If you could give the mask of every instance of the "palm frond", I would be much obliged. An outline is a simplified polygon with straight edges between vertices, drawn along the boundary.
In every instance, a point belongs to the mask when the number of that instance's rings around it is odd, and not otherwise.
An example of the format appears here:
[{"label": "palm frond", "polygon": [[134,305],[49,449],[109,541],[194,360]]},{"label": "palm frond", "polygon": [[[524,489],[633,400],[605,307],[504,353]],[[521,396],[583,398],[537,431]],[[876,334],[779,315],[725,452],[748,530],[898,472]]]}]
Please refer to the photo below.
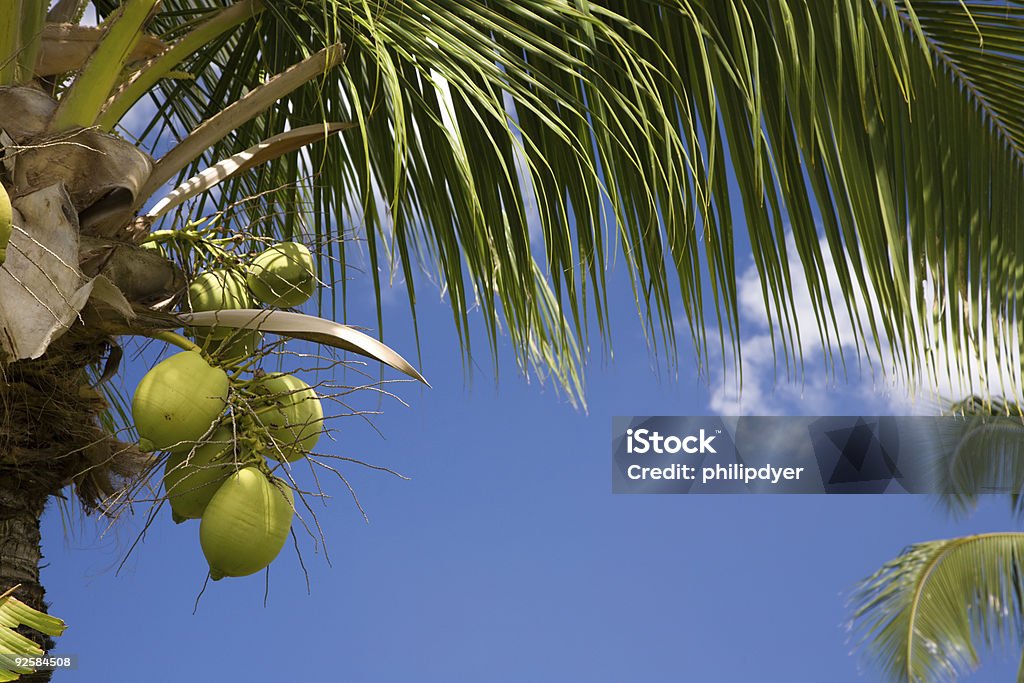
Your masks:
[{"label": "palm frond", "polygon": [[1019,647],[1024,636],[1024,564],[1024,533],[996,533],[915,544],[860,584],[852,600],[854,611],[852,627],[860,637],[859,643],[870,653],[890,680],[909,683],[951,681],[979,664],[978,651],[980,647]]},{"label": "palm frond", "polygon": [[88,127],[94,124],[108,95],[113,89],[128,60],[144,33],[143,29],[160,0],[125,0],[108,20],[104,35],[86,63],[64,93],[50,123],[53,132],[62,132],[75,127]]},{"label": "palm frond", "polygon": [[[327,248],[325,272],[348,267],[352,245],[336,236],[354,233],[365,241],[382,329],[380,291],[388,274],[403,278],[414,320],[418,266],[444,287],[466,358],[471,356],[471,310],[478,309],[493,354],[499,330],[506,330],[523,365],[539,340],[547,347],[541,358],[570,358],[574,347],[589,348],[588,331],[610,332],[606,271],[618,251],[623,255],[646,334],[675,367],[677,318],[685,318],[702,361],[715,349],[738,356],[737,225],[744,223],[778,351],[794,371],[802,368],[802,335],[818,334],[825,342],[827,369],[845,364],[838,330],[851,317],[858,352],[881,357],[906,375],[918,374],[930,348],[951,348],[959,375],[976,371],[966,351],[995,345],[1006,368],[1021,318],[1020,221],[1024,212],[1024,167],[1020,154],[1021,5],[963,1],[845,0],[823,4],[785,0],[489,1],[277,0],[259,15],[209,40],[180,67],[192,77],[161,80],[152,92],[156,113],[147,140],[179,139],[263,80],[333,43],[345,43],[348,53],[340,69],[286,96],[263,116],[238,127],[184,169],[178,181],[275,133],[326,120],[351,120],[358,129],[223,184],[220,195],[194,205],[196,213],[260,194],[248,217],[256,231],[287,237],[307,228]],[[224,8],[212,0],[166,0],[148,29],[169,44]],[[809,282],[817,330],[799,329],[792,291],[800,276]],[[330,300],[344,312],[344,277]],[[101,17],[115,10],[114,0],[98,0]],[[558,315],[545,313],[550,288]],[[309,208],[306,212],[270,210],[279,205]]]},{"label": "palm frond", "polygon": [[1024,514],[1024,421],[1019,417],[998,415],[981,417],[951,418],[940,423],[932,435],[934,440],[936,485],[943,502],[950,511],[958,515],[963,515],[973,510],[984,495],[1007,495],[1015,514]]},{"label": "palm frond", "polygon": [[25,660],[39,658],[45,654],[39,645],[20,631],[27,627],[44,634],[52,636],[61,635],[67,626],[63,621],[31,607],[13,597],[20,584],[9,588],[0,593],[0,681],[14,681],[19,679],[21,674],[31,674],[35,669],[24,666]]},{"label": "palm frond", "polygon": [[996,397],[973,395],[948,405],[946,417],[933,423],[922,443],[917,444],[933,464],[934,486],[947,510],[961,517],[972,511],[984,495],[1006,495],[1015,514],[1024,516],[1024,413],[1017,403]]}]

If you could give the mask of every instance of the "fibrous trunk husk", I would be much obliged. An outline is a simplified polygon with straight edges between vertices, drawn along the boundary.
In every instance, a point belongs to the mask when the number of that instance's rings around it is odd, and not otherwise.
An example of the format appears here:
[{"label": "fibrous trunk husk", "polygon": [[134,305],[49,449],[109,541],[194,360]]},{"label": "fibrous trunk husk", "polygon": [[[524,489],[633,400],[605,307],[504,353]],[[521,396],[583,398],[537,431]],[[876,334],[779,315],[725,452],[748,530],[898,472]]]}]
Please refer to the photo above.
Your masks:
[{"label": "fibrous trunk husk", "polygon": [[[47,499],[28,490],[0,484],[0,592],[11,586],[19,586],[13,596],[34,608],[45,612],[45,592],[40,582],[39,566],[43,558],[40,543],[40,519]],[[28,629],[19,629],[20,633],[39,644],[43,650],[48,651],[54,646],[50,637]],[[50,671],[20,677],[20,683],[44,683],[50,680]]]},{"label": "fibrous trunk husk", "polygon": [[107,347],[82,328],[77,328],[57,341],[44,357],[0,366],[0,489],[10,486],[47,495],[58,493],[64,487],[74,484],[79,496],[87,506],[102,509],[111,504],[122,483],[134,477],[153,461],[133,445],[123,443],[101,427],[96,418],[107,409],[107,403],[94,386],[86,367],[100,365]]},{"label": "fibrous trunk husk", "polygon": [[[0,590],[20,584],[15,596],[33,608],[46,611],[45,592],[40,582],[39,565],[42,558],[39,523],[46,502],[63,488],[73,484],[80,499],[89,508],[103,509],[118,502],[117,491],[152,464],[152,457],[142,453],[133,445],[123,443],[101,429],[96,419],[107,404],[90,384],[84,365],[98,363],[104,348],[78,329],[60,338],[43,358],[0,366]],[[23,633],[48,650],[53,646],[50,639],[28,629]],[[23,677],[26,683],[50,681],[47,671]]]},{"label": "fibrous trunk husk", "polygon": [[[0,88],[0,178],[17,212],[7,259],[0,268],[0,450],[0,590],[21,582],[18,597],[36,609],[46,610],[38,569],[40,558],[39,519],[47,502],[71,484],[86,507],[115,515],[123,503],[122,492],[153,464],[153,459],[102,427],[100,417],[109,407],[93,383],[108,350],[116,347],[108,329],[93,323],[101,314],[131,319],[133,307],[172,295],[181,285],[180,273],[170,263],[139,256],[131,207],[152,166],[148,156],[124,140],[93,130],[77,130],[53,138],[45,132],[55,101],[33,88]],[[50,680],[45,673],[23,678],[26,682]]]}]

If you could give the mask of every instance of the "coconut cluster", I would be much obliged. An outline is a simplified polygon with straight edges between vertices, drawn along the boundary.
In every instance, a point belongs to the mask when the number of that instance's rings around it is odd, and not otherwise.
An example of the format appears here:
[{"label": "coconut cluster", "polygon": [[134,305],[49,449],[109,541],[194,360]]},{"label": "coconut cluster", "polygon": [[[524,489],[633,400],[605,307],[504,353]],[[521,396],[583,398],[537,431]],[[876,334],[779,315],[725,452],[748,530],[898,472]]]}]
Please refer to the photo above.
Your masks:
[{"label": "coconut cluster", "polygon": [[[317,274],[314,260],[307,246],[294,242],[280,242],[266,249],[246,263],[235,262],[197,274],[189,285],[184,305],[186,309],[194,312],[230,309],[252,309],[262,305],[273,308],[291,308],[305,303],[317,289]],[[241,362],[254,354],[261,340],[261,334],[254,330],[238,330],[231,328],[214,327],[194,335],[195,342],[215,357],[230,364]]]},{"label": "coconut cluster", "polygon": [[[291,374],[256,372],[247,378],[238,367],[259,346],[260,336],[256,331],[213,328],[194,335],[200,350],[184,350],[160,362],[142,378],[133,397],[132,412],[142,450],[166,452],[163,485],[174,522],[199,519],[200,543],[214,581],[226,576],[246,576],[267,567],[279,553],[290,531],[295,510],[292,489],[273,472],[284,463],[293,463],[309,455],[322,435],[324,417],[320,397],[305,381]],[[316,275],[310,251],[299,243],[279,243],[256,256],[248,265],[218,268],[198,274],[189,285],[187,306],[194,311],[254,308],[260,303],[271,307],[296,306],[307,300],[316,288]]]},{"label": "coconut cluster", "polygon": [[197,351],[183,351],[159,363],[140,382],[133,401],[133,415],[143,448],[168,452],[162,481],[174,521],[180,523],[190,519],[200,519],[200,541],[213,578],[248,575],[266,567],[279,553],[290,530],[294,508],[291,490],[283,480],[272,475],[273,468],[286,461],[292,463],[310,454],[322,434],[323,412],[320,398],[312,387],[294,375],[278,373],[231,381],[223,369],[209,362]]}]

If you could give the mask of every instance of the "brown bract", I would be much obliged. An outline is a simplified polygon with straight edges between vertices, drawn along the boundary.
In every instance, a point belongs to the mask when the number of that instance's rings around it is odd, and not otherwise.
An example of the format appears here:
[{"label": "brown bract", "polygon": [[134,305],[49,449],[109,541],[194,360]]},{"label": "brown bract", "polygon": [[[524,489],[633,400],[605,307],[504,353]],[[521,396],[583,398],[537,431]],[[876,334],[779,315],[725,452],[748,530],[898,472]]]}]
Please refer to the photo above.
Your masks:
[{"label": "brown bract", "polygon": [[145,327],[147,319],[133,311],[173,298],[185,283],[176,265],[134,244],[131,205],[152,167],[150,157],[125,140],[88,128],[53,136],[45,132],[57,104],[47,95],[32,87],[0,87],[0,143],[3,153],[0,178],[14,205],[14,227],[7,259],[0,273],[0,481],[14,484],[21,502],[0,500],[0,519],[8,510],[41,507],[46,498],[72,483],[85,506],[113,512],[123,483],[133,480],[153,460],[132,445],[119,441],[100,426],[98,417],[109,407],[95,386],[87,367],[101,368],[106,351],[117,348],[111,329],[124,329],[129,322]]}]

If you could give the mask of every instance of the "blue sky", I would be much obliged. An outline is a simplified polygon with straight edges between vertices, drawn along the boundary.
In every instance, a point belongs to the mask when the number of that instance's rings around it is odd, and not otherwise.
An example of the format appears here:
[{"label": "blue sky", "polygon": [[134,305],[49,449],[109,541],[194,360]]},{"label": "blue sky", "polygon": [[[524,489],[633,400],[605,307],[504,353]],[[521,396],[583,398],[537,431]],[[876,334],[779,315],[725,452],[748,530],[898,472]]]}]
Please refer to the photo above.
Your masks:
[{"label": "blue sky", "polygon": [[[333,499],[317,510],[334,566],[329,566],[304,533],[299,536],[311,589],[290,546],[272,566],[266,607],[264,575],[211,583],[192,614],[206,571],[195,522],[174,526],[165,510],[118,575],[115,570],[141,526],[143,515],[120,520],[100,538],[93,523],[76,521],[68,532],[53,508],[44,519],[45,583],[53,611],[71,624],[57,651],[80,656],[79,669],[55,680],[180,682],[184,667],[195,668],[194,680],[299,681],[786,681],[875,681],[877,675],[848,653],[844,599],[853,585],[910,542],[1017,526],[1000,505],[989,505],[965,522],[953,523],[928,496],[613,496],[610,492],[610,419],[613,415],[707,414],[714,390],[689,374],[690,358],[683,358],[679,380],[658,379],[628,312],[628,289],[619,287],[614,364],[594,360],[588,371],[590,413],[575,411],[549,389],[524,382],[505,361],[497,388],[483,358],[471,385],[462,373],[446,305],[435,300],[421,304],[424,369],[434,389],[408,384],[391,386],[410,406],[366,397],[361,406],[385,410],[375,421],[384,438],[359,420],[345,419],[331,451],[395,468],[411,481],[351,467],[346,470],[372,520],[365,525],[339,481],[323,481]],[[862,386],[827,388],[831,403],[853,413],[874,408]],[[415,351],[404,324],[404,302],[388,307],[389,342],[411,357]],[[782,391],[775,408],[812,414],[820,404]],[[989,665],[969,680],[1002,680],[1012,669],[1013,652],[1001,665]],[[357,304],[351,315],[373,321],[370,309]],[[142,367],[137,363],[123,379],[129,390]]]}]

